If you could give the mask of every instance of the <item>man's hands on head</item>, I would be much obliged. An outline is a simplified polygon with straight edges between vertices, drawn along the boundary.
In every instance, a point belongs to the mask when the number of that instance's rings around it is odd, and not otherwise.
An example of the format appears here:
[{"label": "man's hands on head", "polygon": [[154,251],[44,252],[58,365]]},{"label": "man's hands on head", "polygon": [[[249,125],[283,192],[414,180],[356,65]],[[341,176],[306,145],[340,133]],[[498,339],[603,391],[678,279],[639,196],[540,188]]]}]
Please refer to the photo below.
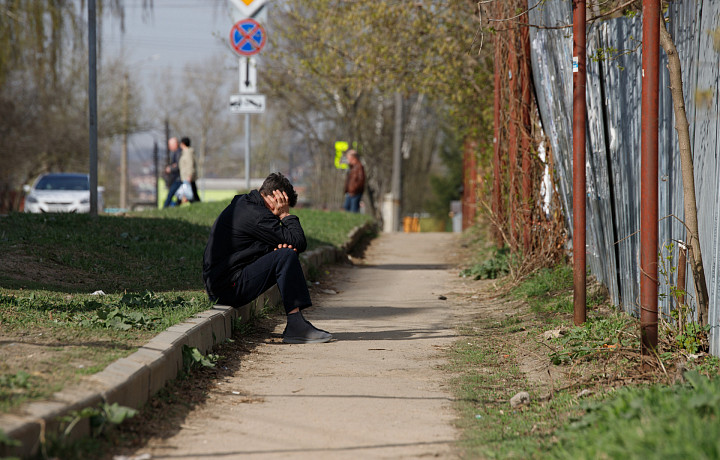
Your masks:
[{"label": "man's hands on head", "polygon": [[275,190],[271,195],[263,195],[266,205],[271,212],[275,215],[281,219],[286,218],[289,214],[289,201],[288,197],[286,193],[279,190]]},{"label": "man's hands on head", "polygon": [[285,243],[280,243],[277,248],[273,249],[276,250],[286,248],[292,249],[293,251],[297,252],[297,248],[296,250],[292,245]]},{"label": "man's hands on head", "polygon": [[[275,190],[271,195],[263,195],[264,200],[267,207],[273,214],[282,219],[289,215],[289,200],[287,194],[279,190]],[[298,250],[291,245],[286,243],[280,243],[274,250],[289,248],[296,252]]]}]

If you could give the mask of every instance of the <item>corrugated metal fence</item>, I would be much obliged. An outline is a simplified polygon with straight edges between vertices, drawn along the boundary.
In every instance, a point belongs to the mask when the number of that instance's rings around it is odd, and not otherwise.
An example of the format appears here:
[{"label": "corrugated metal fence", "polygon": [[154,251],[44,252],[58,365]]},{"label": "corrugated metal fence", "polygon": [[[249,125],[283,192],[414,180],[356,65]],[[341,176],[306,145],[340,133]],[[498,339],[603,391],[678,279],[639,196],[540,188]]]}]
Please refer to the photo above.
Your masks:
[{"label": "corrugated metal fence", "polygon": [[[608,287],[613,302],[636,316],[639,310],[640,127],[642,18],[638,15],[633,18],[618,18],[596,23],[588,27],[587,102],[588,117],[587,138],[587,261],[592,273]],[[710,297],[711,352],[720,356],[720,306],[720,186],[720,139],[719,98],[720,78],[720,1],[685,0],[672,3],[668,12],[668,27],[676,43],[682,64],[685,100],[693,146],[700,238]],[[531,28],[531,50],[534,81],[543,127],[549,139],[555,160],[559,193],[572,230],[572,28],[543,29]],[[686,238],[683,224],[678,220],[683,218],[682,176],[665,54],[661,50],[659,165],[659,235],[662,246]],[[529,0],[530,24],[554,27],[572,25],[571,1],[566,0],[549,0],[536,7],[537,0]],[[598,51],[616,51],[612,59],[592,60]],[[660,293],[667,294],[668,279],[660,278]],[[660,298],[663,311],[668,314],[668,300]],[[692,282],[688,282],[688,292],[694,295]],[[678,259],[676,249],[673,254],[675,265]]]}]

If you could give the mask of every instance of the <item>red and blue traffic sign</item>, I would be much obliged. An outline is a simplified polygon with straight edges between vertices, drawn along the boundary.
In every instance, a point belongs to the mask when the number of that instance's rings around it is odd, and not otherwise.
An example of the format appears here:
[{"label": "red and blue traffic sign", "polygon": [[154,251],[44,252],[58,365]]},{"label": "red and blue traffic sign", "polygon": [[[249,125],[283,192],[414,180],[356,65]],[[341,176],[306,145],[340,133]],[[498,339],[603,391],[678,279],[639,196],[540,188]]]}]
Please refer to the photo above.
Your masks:
[{"label": "red and blue traffic sign", "polygon": [[250,18],[246,18],[236,23],[231,30],[230,35],[230,43],[234,50],[239,54],[245,56],[251,56],[257,54],[263,47],[266,41],[266,33],[263,27],[256,21]]}]

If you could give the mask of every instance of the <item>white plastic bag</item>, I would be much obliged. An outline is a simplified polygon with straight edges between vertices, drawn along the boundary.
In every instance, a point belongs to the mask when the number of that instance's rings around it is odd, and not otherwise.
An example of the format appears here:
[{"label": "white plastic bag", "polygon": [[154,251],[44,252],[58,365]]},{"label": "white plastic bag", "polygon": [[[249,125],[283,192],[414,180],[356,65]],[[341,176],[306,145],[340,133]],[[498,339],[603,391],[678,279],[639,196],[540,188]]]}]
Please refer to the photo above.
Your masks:
[{"label": "white plastic bag", "polygon": [[182,203],[184,199],[188,201],[193,201],[194,197],[192,190],[191,184],[187,181],[183,181],[182,185],[178,189],[175,195]]}]

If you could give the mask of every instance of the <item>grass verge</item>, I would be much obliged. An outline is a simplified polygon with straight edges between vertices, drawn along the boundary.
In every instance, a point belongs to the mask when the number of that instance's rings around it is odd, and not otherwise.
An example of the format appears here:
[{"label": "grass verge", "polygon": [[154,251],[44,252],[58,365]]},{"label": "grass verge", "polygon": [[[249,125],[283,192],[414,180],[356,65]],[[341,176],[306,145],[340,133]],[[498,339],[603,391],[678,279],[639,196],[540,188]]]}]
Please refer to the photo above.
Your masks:
[{"label": "grass verge", "polygon": [[[202,256],[210,227],[227,203],[200,203],[191,206],[137,213],[125,216],[51,215],[11,214],[0,219],[0,253],[3,263],[0,267],[0,412],[11,412],[27,401],[44,398],[85,375],[99,371],[112,361],[129,354],[162,330],[210,307],[203,290],[201,275]],[[308,250],[327,245],[341,246],[351,229],[366,222],[367,215],[300,209],[293,212],[300,218],[308,240]]]},{"label": "grass verge", "polygon": [[[453,382],[462,437],[460,444],[463,457],[516,459],[537,458],[585,459],[606,458],[719,458],[720,454],[716,433],[720,404],[720,382],[717,378],[719,360],[712,356],[678,349],[666,335],[661,338],[661,350],[655,358],[642,358],[639,352],[639,327],[636,319],[612,310],[603,290],[595,286],[588,294],[588,322],[579,328],[572,325],[572,270],[565,266],[540,270],[512,289],[502,286],[506,295],[498,295],[498,288],[490,281],[473,281],[483,301],[470,301],[468,308],[476,309],[475,321],[462,325],[461,338],[451,352],[449,369],[455,377]],[[530,402],[513,407],[510,398],[523,391],[528,391]]]},{"label": "grass verge", "polygon": [[[460,444],[464,458],[530,458],[546,444],[555,429],[571,415],[579,414],[579,410],[573,406],[573,396],[568,393],[559,395],[548,402],[538,402],[546,393],[545,387],[529,382],[516,361],[518,350],[509,342],[499,343],[496,334],[513,334],[510,323],[500,326],[489,321],[476,323],[471,332],[465,330],[466,336],[452,351],[453,360],[449,370],[461,375],[454,380],[459,418],[458,425],[462,432]],[[510,407],[509,400],[520,391],[528,391],[533,404],[516,408]]]},{"label": "grass verge", "polygon": [[[105,422],[89,436],[74,440],[67,438],[61,434],[49,436],[43,447],[46,458],[60,458],[66,460],[110,460],[123,456],[132,457],[137,449],[145,445],[150,439],[165,437],[181,428],[187,421],[188,414],[196,408],[201,407],[214,391],[222,391],[219,386],[227,378],[238,372],[246,356],[252,353],[257,345],[263,343],[274,327],[282,309],[266,306],[244,322],[238,321],[234,326],[232,338],[214,347],[211,353],[203,356],[196,349],[184,348],[183,373],[170,382],[132,415],[112,422],[104,412],[100,414],[100,422]],[[66,420],[65,426],[73,421]],[[90,415],[97,417],[96,411]]]}]

